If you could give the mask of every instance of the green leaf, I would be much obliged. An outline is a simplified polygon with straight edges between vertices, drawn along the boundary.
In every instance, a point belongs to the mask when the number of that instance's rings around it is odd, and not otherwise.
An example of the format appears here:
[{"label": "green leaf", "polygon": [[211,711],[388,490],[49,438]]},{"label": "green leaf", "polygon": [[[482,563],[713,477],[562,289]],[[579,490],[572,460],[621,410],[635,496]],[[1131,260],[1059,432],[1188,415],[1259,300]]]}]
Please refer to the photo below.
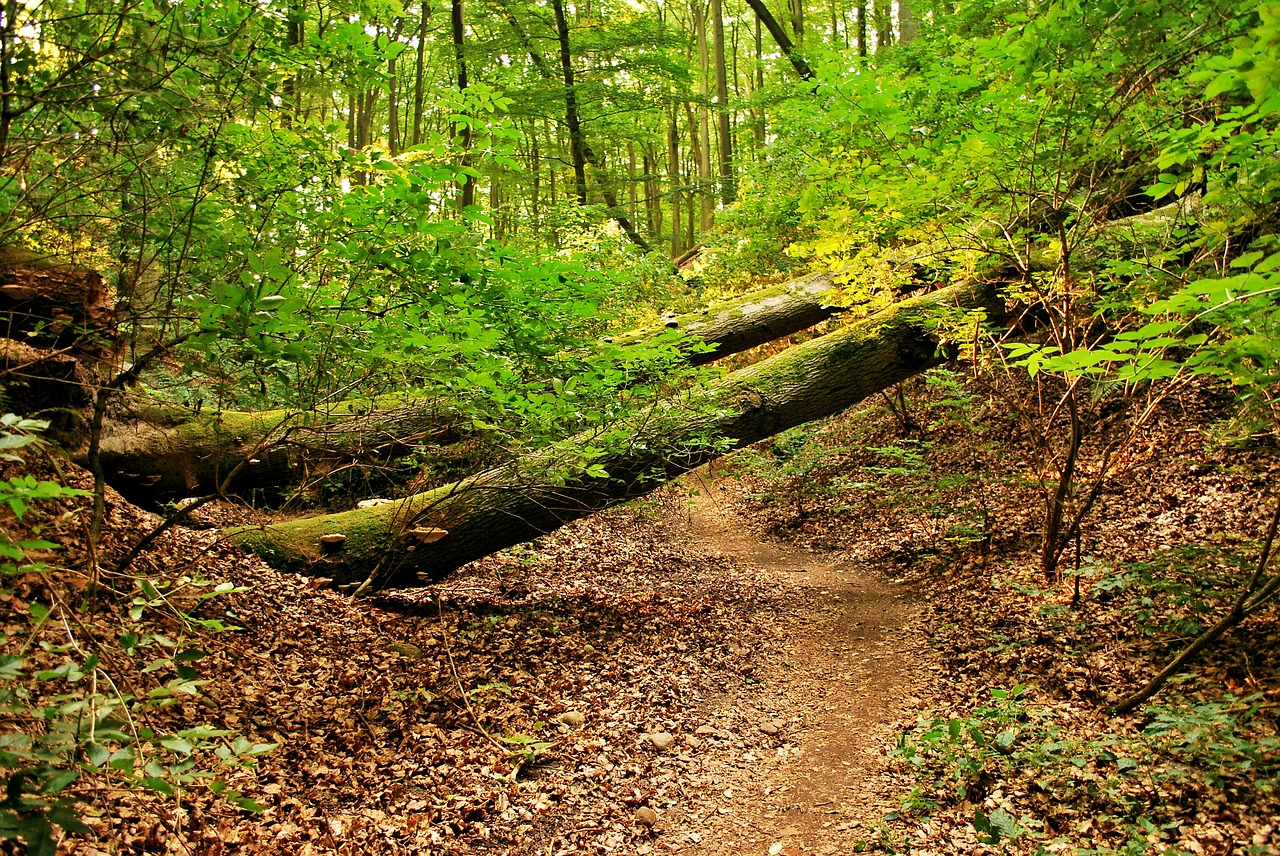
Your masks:
[{"label": "green leaf", "polygon": [[46,780],[41,790],[42,793],[49,794],[57,794],[78,779],[78,772],[75,770],[62,770],[55,773]]},{"label": "green leaf", "polygon": [[101,768],[107,763],[111,756],[109,752],[106,748],[95,742],[89,741],[83,747],[86,758],[94,767]]},{"label": "green leaf", "polygon": [[0,655],[0,680],[15,680],[20,678],[23,673],[24,659],[18,655],[10,654]]},{"label": "green leaf", "polygon": [[22,819],[19,829],[21,836],[26,840],[28,856],[56,856],[57,848],[52,836],[52,826],[48,819],[42,814],[33,814]]},{"label": "green leaf", "polygon": [[161,738],[158,742],[164,747],[177,754],[188,755],[194,750],[194,745],[184,737],[174,736],[169,737]]},{"label": "green leaf", "polygon": [[1015,818],[1003,808],[998,807],[988,815],[988,821],[992,831],[998,833],[1000,837],[1009,838],[1016,837],[1018,829]]}]

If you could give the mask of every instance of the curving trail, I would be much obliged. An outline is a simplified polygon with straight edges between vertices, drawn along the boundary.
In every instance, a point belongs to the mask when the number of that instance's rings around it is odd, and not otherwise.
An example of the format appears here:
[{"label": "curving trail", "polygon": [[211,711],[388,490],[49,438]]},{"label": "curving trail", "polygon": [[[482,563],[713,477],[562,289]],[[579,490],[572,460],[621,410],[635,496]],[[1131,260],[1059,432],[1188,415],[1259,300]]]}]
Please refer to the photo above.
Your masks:
[{"label": "curving trail", "polygon": [[903,724],[914,722],[920,694],[930,684],[924,633],[918,627],[918,607],[912,593],[851,552],[820,554],[756,538],[718,497],[727,496],[728,488],[698,480],[689,514],[688,536],[698,548],[760,571],[784,585],[777,650],[762,663],[758,683],[709,704],[708,718],[745,708],[760,718],[756,728],[775,739],[772,755],[746,751],[738,763],[702,769],[695,783],[698,795],[673,823],[678,851],[702,856],[846,854],[877,838],[884,814],[894,808],[895,787],[884,756]]}]

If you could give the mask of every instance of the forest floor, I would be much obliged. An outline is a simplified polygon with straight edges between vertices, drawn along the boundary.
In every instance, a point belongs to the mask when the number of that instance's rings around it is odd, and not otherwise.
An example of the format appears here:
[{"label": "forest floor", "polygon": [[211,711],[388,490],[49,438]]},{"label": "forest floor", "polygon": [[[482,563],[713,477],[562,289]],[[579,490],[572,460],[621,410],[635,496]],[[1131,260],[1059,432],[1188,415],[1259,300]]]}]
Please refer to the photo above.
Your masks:
[{"label": "forest floor", "polygon": [[435,589],[397,593],[365,605],[219,548],[211,532],[176,533],[169,549],[186,556],[198,547],[209,551],[206,561],[248,589],[230,596],[218,613],[244,629],[212,640],[200,674],[212,684],[181,713],[280,747],[230,781],[267,807],[256,816],[194,792],[178,804],[143,792],[105,791],[97,798],[99,839],[82,852],[435,853],[844,853],[864,848],[896,800],[886,755],[898,733],[912,723],[928,673],[917,599],[849,551],[819,553],[757,538],[730,508],[734,479],[709,484],[702,471],[645,503],[572,524],[539,545],[490,558]]},{"label": "forest floor", "polygon": [[[155,579],[187,579],[161,597],[123,598],[142,618],[96,609],[90,630],[104,651],[138,620],[171,637],[176,649],[199,643],[200,692],[146,714],[156,730],[204,724],[274,747],[250,767],[223,767],[207,752],[192,756],[262,808],[241,808],[195,781],[174,795],[123,786],[120,777],[84,775],[71,791],[87,801],[92,834],[63,846],[76,853],[437,854],[763,854],[1076,852],[1279,853],[1277,779],[1280,768],[1280,628],[1273,613],[1249,620],[1140,716],[1112,720],[1105,706],[1140,684],[1230,599],[1242,569],[1255,557],[1275,467],[1269,451],[1217,452],[1204,435],[1214,416],[1194,397],[1168,408],[1125,472],[1111,483],[1085,540],[1079,599],[1069,583],[1044,585],[1035,566],[1036,485],[1017,475],[1027,459],[964,425],[938,423],[907,439],[891,413],[875,403],[763,444],[631,505],[576,522],[545,538],[475,563],[437,586],[357,601],[300,576],[276,573],[218,541],[219,528],[245,519],[238,511],[207,510],[192,528],[172,531],[137,570]],[[75,593],[50,575],[20,577],[0,599],[6,639],[23,639],[30,604]],[[121,685],[136,692],[183,675],[175,662],[144,672],[148,658],[138,651],[109,661]],[[156,521],[112,495],[102,550],[110,555]],[[178,614],[239,629],[194,635]],[[82,547],[70,514],[57,534],[70,553]],[[934,392],[913,388],[922,421]],[[202,599],[219,582],[239,590]]]}]

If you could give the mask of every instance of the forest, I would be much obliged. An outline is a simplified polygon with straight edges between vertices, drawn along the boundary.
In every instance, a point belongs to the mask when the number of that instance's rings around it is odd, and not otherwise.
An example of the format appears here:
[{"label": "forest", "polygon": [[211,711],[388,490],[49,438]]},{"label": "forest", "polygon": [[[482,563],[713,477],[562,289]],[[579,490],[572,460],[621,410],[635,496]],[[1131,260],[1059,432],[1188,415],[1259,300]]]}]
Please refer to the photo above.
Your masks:
[{"label": "forest", "polygon": [[6,853],[575,854],[1280,854],[1280,400],[1280,5],[1272,0],[578,0],[0,0],[0,850]]}]

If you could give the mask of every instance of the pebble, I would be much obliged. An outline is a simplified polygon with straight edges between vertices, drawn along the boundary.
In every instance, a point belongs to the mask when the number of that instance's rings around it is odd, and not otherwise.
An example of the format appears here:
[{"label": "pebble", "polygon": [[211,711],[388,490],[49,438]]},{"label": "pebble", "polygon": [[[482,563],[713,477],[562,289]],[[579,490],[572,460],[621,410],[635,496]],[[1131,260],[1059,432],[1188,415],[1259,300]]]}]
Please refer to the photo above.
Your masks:
[{"label": "pebble", "polygon": [[667,732],[658,732],[647,735],[649,741],[656,750],[663,751],[668,749],[674,744],[674,736]]},{"label": "pebble", "polygon": [[709,725],[703,725],[696,728],[695,734],[701,736],[709,736],[717,734],[717,730]]},{"label": "pebble", "polygon": [[702,740],[695,736],[690,735],[686,737],[685,741],[688,746],[693,749],[697,749],[701,747],[702,743]]},{"label": "pebble", "polygon": [[653,827],[658,821],[658,815],[656,811],[648,807],[639,807],[635,813],[635,819],[638,824],[648,827]]},{"label": "pebble", "polygon": [[585,722],[585,716],[582,712],[575,710],[571,710],[560,714],[557,718],[560,723],[570,727],[581,727]]}]

